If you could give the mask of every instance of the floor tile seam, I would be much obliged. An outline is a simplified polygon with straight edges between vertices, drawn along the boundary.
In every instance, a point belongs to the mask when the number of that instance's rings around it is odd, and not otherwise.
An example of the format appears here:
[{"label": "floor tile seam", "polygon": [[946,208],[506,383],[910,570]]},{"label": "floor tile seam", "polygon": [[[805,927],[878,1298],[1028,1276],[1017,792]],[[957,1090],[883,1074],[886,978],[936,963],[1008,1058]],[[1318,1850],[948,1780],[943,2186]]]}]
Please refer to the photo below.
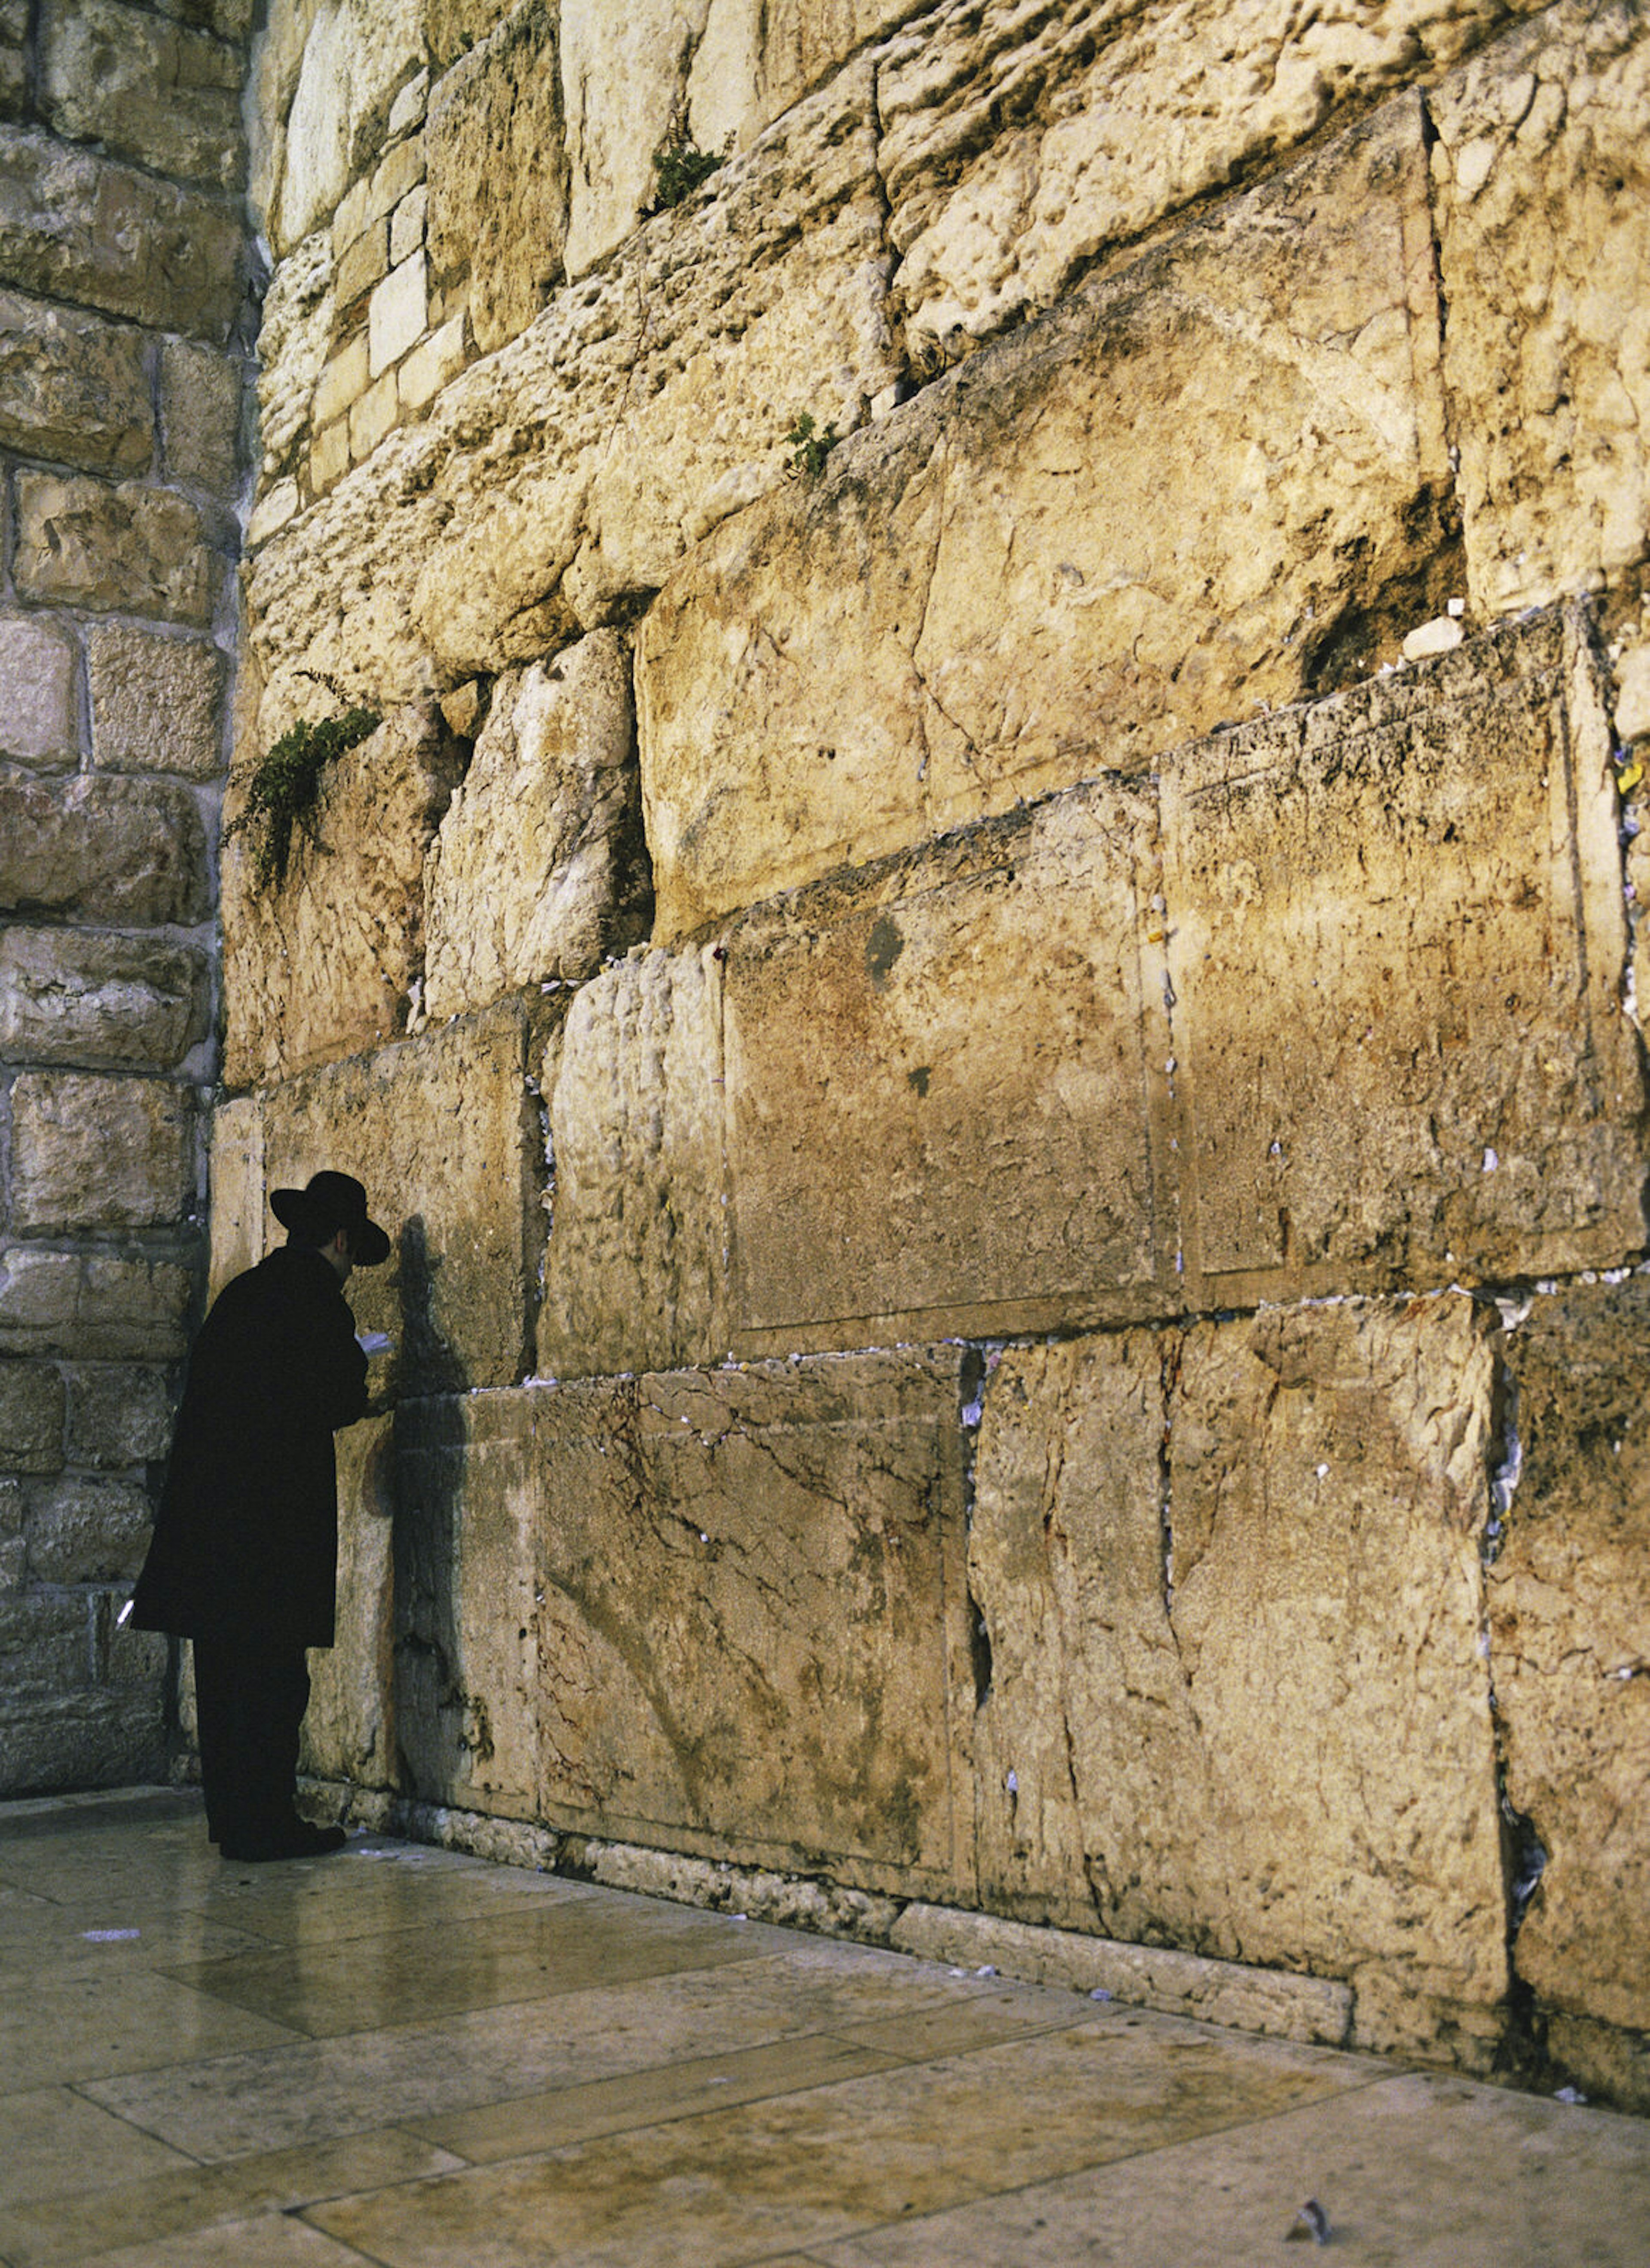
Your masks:
[{"label": "floor tile seam", "polygon": [[[189,2169],[209,2169],[218,2161],[205,2158],[147,2127],[128,2110],[99,2101],[86,2090],[101,2081],[93,2076],[56,2083],[92,2108],[176,2154],[186,2162],[180,2167],[162,2170],[182,2172]],[[95,2191],[80,2193],[96,2194]]]}]

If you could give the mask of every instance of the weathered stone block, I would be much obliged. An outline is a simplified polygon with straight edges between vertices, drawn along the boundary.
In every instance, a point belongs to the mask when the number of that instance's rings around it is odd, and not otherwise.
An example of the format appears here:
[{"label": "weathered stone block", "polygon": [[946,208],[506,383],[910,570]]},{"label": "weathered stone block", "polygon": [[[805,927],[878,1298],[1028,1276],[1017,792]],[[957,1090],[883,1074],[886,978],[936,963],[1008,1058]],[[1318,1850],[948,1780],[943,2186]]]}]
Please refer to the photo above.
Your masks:
[{"label": "weathered stone block", "polygon": [[469,319],[477,348],[487,353],[518,334],[539,313],[552,286],[561,279],[568,215],[568,179],[555,10],[543,0],[524,0],[501,26],[439,82],[432,94],[426,136],[430,188],[427,234],[432,283],[442,291],[466,285]]},{"label": "weathered stone block", "polygon": [[0,616],[0,751],[23,763],[48,768],[73,765],[78,755],[78,721],[76,688],[77,653],[74,640],[55,624],[22,616]]},{"label": "weathered stone block", "polygon": [[195,1116],[190,1091],[163,1080],[42,1071],[20,1075],[13,1088],[12,1226],[26,1233],[168,1226],[181,1220],[195,1204]]},{"label": "weathered stone block", "polygon": [[278,263],[265,297],[258,342],[257,394],[261,495],[281,474],[294,471],[320,418],[311,415],[316,389],[332,351],[335,313],[334,261],[328,231],[318,230]]},{"label": "weathered stone block", "polygon": [[225,844],[222,876],[227,1020],[225,1079],[231,1086],[247,1085],[381,1042],[406,1027],[412,987],[424,969],[424,857],[461,772],[461,752],[446,734],[438,711],[431,704],[399,711],[324,773],[313,816],[313,836],[295,828],[284,883],[263,887],[244,836]]},{"label": "weathered stone block", "polygon": [[1506,1518],[1506,1536],[1489,1579],[1492,1669],[1506,1748],[1507,1800],[1528,1819],[1548,1859],[1515,1943],[1515,1968],[1547,2007],[1571,2015],[1650,2031],[1650,1829],[1641,1796],[1650,1776],[1650,1428],[1643,1408],[1642,1370],[1650,1339],[1650,1283],[1636,1276],[1617,1285],[1572,1286],[1555,1297],[1541,1297],[1505,1347],[1516,1395],[1511,1416],[1522,1447],[1522,1472]]},{"label": "weathered stone block", "polygon": [[367,388],[370,376],[367,338],[364,333],[357,335],[326,365],[315,391],[312,414],[313,426],[317,431],[349,409]]},{"label": "weathered stone block", "polygon": [[23,454],[102,471],[132,473],[148,470],[154,449],[154,423],[142,333],[5,291],[0,293],[0,444]]},{"label": "weathered stone block", "polygon": [[526,1084],[527,1024],[515,1002],[395,1047],[297,1079],[267,1094],[262,1120],[267,1186],[299,1186],[324,1165],[360,1177],[394,1247],[390,1262],[352,1279],[351,1300],[363,1328],[388,1331],[397,1351],[373,1365],[374,1390],[407,1395],[512,1385],[527,1369],[541,1241],[534,1229],[545,1172],[538,1111]]},{"label": "weathered stone block", "polygon": [[153,940],[66,930],[0,928],[0,1052],[15,1061],[102,1068],[172,1068],[206,1035],[210,970],[203,953]]},{"label": "weathered stone block", "polygon": [[391,267],[397,267],[426,246],[428,201],[427,186],[422,183],[409,192],[396,205],[390,217],[389,257]]},{"label": "weathered stone block", "polygon": [[1372,659],[1414,620],[1415,590],[1452,557],[1438,503],[1447,482],[1421,113],[1405,99],[1109,280],[1088,286],[834,452],[820,482],[792,486],[713,533],[671,581],[643,624],[638,644],[640,746],[662,938],[689,931],[740,904],[1103,770],[1143,770],[1170,746],[1262,706],[1296,700],[1348,664],[1347,642]]},{"label": "weathered stone block", "polygon": [[1584,587],[1642,557],[1650,497],[1650,462],[1640,409],[1650,384],[1650,333],[1644,318],[1644,276],[1650,269],[1650,186],[1642,124],[1650,99],[1650,27],[1638,5],[1564,0],[1466,63],[1432,94],[1441,281],[1449,312],[1445,367],[1460,436],[1462,504],[1473,602],[1488,613],[1506,612]]},{"label": "weathered stone block", "polygon": [[348,420],[350,457],[357,461],[371,456],[394,429],[399,420],[400,404],[399,386],[394,370],[387,369],[374,385],[352,405]]},{"label": "weathered stone block", "polygon": [[40,298],[68,301],[134,319],[153,328],[223,342],[239,310],[245,282],[241,215],[229,203],[64,146],[48,136],[0,127],[0,276]]},{"label": "weathered stone block", "polygon": [[302,1771],[367,1787],[391,1787],[398,1782],[392,1522],[394,1507],[394,1453],[392,1418],[381,1416],[345,1429],[336,1436],[340,1533],[336,1636],[335,1648],[311,1653],[312,1693],[304,1724]]},{"label": "weathered stone block", "polygon": [[33,1491],[26,1527],[30,1574],[38,1582],[63,1585],[115,1582],[134,1579],[141,1566],[151,1528],[153,1511],[145,1490],[130,1483],[77,1475]]},{"label": "weathered stone block", "polygon": [[602,630],[526,673],[509,673],[498,681],[468,769],[441,821],[427,870],[425,1006],[432,1017],[484,1005],[505,991],[549,979],[577,983],[595,974],[604,954],[628,946],[642,935],[652,904],[636,763],[628,652],[615,633]]},{"label": "weathered stone block", "polygon": [[114,0],[45,0],[41,24],[41,97],[43,114],[55,132],[70,140],[99,140],[114,152],[171,176],[228,189],[239,188],[244,165],[239,98],[243,60],[234,48]]},{"label": "weathered stone block", "polygon": [[1438,1281],[1451,1269],[1493,1278],[1606,1263],[1643,1243],[1641,1167],[1634,1129],[1643,1105],[1637,1041],[1619,1001],[1627,958],[1608,720],[1583,620],[1550,616],[1482,638],[1418,672],[1186,749],[1162,771],[1164,869],[1186,1278],[1204,1305],[1246,1304],[1271,1281],[1317,1289]]},{"label": "weathered stone block", "polygon": [[166,1456],[170,1445],[175,1406],[169,1374],[159,1367],[102,1364],[69,1366],[66,1372],[68,1394],[67,1460],[70,1464],[105,1469],[122,1469]]},{"label": "weathered stone block", "polygon": [[254,201],[267,214],[276,252],[282,255],[331,213],[350,181],[357,150],[371,150],[381,138],[395,96],[425,61],[423,0],[343,0],[337,7],[295,15],[266,56],[259,106],[267,118],[285,118],[278,180],[269,180],[254,157],[252,186]]},{"label": "weathered stone block", "polygon": [[8,1796],[153,1783],[165,1778],[166,1758],[166,1720],[159,1690],[104,1690],[63,1693],[36,1691],[0,1705],[0,1786]]},{"label": "weathered stone block", "polygon": [[62,1469],[65,1403],[62,1374],[53,1367],[0,1358],[0,1467],[17,1472],[50,1474]]},{"label": "weathered stone block", "polygon": [[0,1351],[17,1353],[60,1353],[114,1359],[134,1356],[172,1357],[184,1351],[184,1322],[192,1288],[190,1271],[180,1263],[122,1260],[16,1246],[0,1249]]},{"label": "weathered stone block", "polygon": [[[332,285],[336,304],[342,309],[352,309],[355,302],[381,280],[389,269],[389,229],[387,218],[380,217],[372,221],[338,256]],[[318,401],[314,416],[318,424],[326,414]]]},{"label": "weathered stone block", "polygon": [[0,765],[0,902],[20,913],[86,914],[100,921],[141,924],[198,922],[209,909],[203,834],[197,806],[185,789],[166,784],[81,776],[65,782],[41,780]]},{"label": "weathered stone block", "polygon": [[541,1814],[550,1821],[757,1863],[819,1867],[865,1887],[967,1884],[969,1857],[957,1829],[969,1687],[957,1561],[962,1532],[959,1354],[945,1350],[669,1375],[421,1407],[403,1457],[402,1741],[425,1786],[496,1809],[536,1764]]},{"label": "weathered stone block", "polygon": [[1421,11],[1407,4],[1333,5],[1304,17],[1275,0],[1162,0],[1141,9],[1062,0],[1029,11],[1007,0],[945,0],[913,19],[885,48],[879,70],[892,239],[902,257],[895,284],[913,350],[930,361],[1056,302],[1088,265],[1199,198],[1304,142],[1347,99],[1361,103],[1437,70],[1505,18],[1502,0],[1448,0]]},{"label": "weathered stone block", "polygon": [[412,348],[425,332],[428,313],[426,264],[422,249],[385,276],[371,293],[368,315],[369,369],[376,378]]},{"label": "weathered stone block", "polygon": [[139,613],[200,628],[210,625],[221,569],[195,506],[178,493],[126,482],[113,487],[88,478],[26,473],[18,476],[18,544],[14,572],[19,592],[38,600],[99,610]]},{"label": "weathered stone block", "polygon": [[91,1668],[88,1602],[85,1599],[29,1595],[0,1602],[0,1690],[9,1697],[41,1690],[58,1690],[86,1685]]},{"label": "weathered stone block", "polygon": [[1506,1990],[1506,1932],[1479,1558],[1493,1373],[1487,1333],[1463,1297],[1395,1305],[1357,1302],[1160,1335],[1132,1334],[1005,1353],[984,1392],[969,1578],[990,1642],[991,1688],[977,1723],[980,1890],[986,1904],[1128,1938],[1164,1938],[1187,1950],[1347,1978],[1396,1978],[1408,1993],[1489,2007]]},{"label": "weathered stone block", "polygon": [[637,591],[655,588],[707,517],[731,509],[726,482],[748,497],[785,479],[784,431],[803,406],[845,429],[898,372],[882,310],[884,266],[869,66],[803,101],[726,173],[711,231],[691,207],[653,221],[601,277],[559,293],[524,334],[453,380],[424,421],[386,441],[372,461],[261,548],[248,586],[261,661],[284,707],[299,668],[321,669],[381,700],[409,697],[433,653],[445,682],[540,658],[575,632],[611,620]]},{"label": "weathered stone block", "polygon": [[165,342],[160,360],[160,412],[167,476],[226,498],[233,497],[239,484],[241,463],[240,442],[247,382],[242,365],[228,357],[187,341],[173,339]]},{"label": "weathered stone block", "polygon": [[1155,808],[1145,787],[1105,781],[899,864],[760,909],[731,934],[726,949],[726,1096],[736,1323],[766,1351],[812,1324],[877,1339],[887,1326],[898,1337],[1044,1328],[1057,1318],[1145,1311],[1176,1295],[1168,1222],[1154,1200],[1148,1064],[1168,1053],[1159,1005],[1148,997],[1141,967],[1142,917],[1156,880]]},{"label": "weathered stone block", "polygon": [[93,762],[99,770],[174,772],[195,781],[215,778],[224,767],[222,715],[227,662],[217,647],[195,639],[161,636],[123,624],[94,627],[87,636]]},{"label": "weathered stone block", "polygon": [[721,968],[711,952],[689,950],[630,959],[579,989],[568,1016],[548,1106],[555,1162],[554,1207],[538,1328],[539,1373],[578,1377],[715,1362],[729,1346]]},{"label": "weathered stone block", "polygon": [[420,410],[434,398],[467,362],[463,315],[451,318],[406,357],[397,371],[398,401],[402,412]]}]

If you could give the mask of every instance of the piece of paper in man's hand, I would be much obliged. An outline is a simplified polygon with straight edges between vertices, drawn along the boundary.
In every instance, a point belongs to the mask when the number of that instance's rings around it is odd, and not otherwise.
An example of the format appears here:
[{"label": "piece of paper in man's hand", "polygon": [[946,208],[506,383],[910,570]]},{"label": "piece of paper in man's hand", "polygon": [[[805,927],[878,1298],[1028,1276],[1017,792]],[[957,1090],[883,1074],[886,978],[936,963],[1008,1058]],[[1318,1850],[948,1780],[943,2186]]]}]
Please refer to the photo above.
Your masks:
[{"label": "piece of paper in man's hand", "polygon": [[388,1335],[380,1332],[368,1331],[356,1334],[357,1343],[368,1358],[387,1352],[393,1347],[394,1342]]}]

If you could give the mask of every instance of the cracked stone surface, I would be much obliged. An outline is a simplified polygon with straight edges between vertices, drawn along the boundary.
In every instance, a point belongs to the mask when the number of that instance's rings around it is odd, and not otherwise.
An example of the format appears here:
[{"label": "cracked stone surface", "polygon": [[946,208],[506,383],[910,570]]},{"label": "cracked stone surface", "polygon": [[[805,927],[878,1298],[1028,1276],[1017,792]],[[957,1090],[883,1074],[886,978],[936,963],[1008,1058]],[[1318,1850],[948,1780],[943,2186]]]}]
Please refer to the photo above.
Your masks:
[{"label": "cracked stone surface", "polygon": [[552,1824],[591,1827],[751,1863],[792,1866],[804,1852],[829,1859],[834,1876],[871,1889],[926,1881],[955,1888],[968,1791],[961,1775],[969,1659],[961,1612],[961,1486],[958,1351],[942,1349],[645,1376],[424,1407],[402,1454],[404,1499],[417,1507],[400,1660],[408,1693],[398,1737],[446,1800],[494,1810],[526,1785]]},{"label": "cracked stone surface", "polygon": [[1555,1297],[1539,1298],[1505,1345],[1524,1462],[1489,1585],[1492,1670],[1506,1754],[1506,1794],[1547,1851],[1547,1862],[1516,1940],[1515,1967],[1548,2008],[1650,2033],[1650,1857],[1643,1829],[1643,1793],[1650,1776],[1650,1447],[1641,1386],[1650,1329],[1650,1281],[1635,1276],[1619,1284],[1573,1285]]},{"label": "cracked stone surface", "polygon": [[1422,114],[1409,96],[1111,278],[1081,288],[835,452],[819,483],[788,487],[711,533],[665,588],[638,635],[641,757],[662,938],[689,932],[741,904],[1104,770],[1142,770],[1178,742],[1311,691],[1356,648],[1372,659],[1396,651],[1388,615],[1459,578],[1440,502],[1447,475]]},{"label": "cracked stone surface", "polygon": [[981,1896],[1000,1911],[1353,1981],[1364,2044],[1388,2044],[1386,1999],[1488,2009],[1506,1990],[1505,1928],[1487,1665],[1477,1647],[1484,1609],[1480,1551],[1492,1373],[1488,1332],[1464,1298],[1366,1303],[1007,1351],[986,1385],[968,1574],[991,1641],[991,1687],[977,1727]]}]

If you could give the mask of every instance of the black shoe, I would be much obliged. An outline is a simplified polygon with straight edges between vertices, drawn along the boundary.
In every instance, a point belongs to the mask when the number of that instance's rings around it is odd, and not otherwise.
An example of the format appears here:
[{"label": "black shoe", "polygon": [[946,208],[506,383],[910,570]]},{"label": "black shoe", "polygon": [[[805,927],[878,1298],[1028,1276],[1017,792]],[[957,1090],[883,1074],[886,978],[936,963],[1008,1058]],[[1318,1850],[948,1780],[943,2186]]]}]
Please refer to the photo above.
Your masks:
[{"label": "black shoe", "polygon": [[225,1838],[220,1846],[221,1857],[233,1863],[261,1863],[299,1858],[314,1858],[343,1849],[348,1838],[344,1830],[339,1826],[314,1827],[297,1819],[274,1832],[248,1839]]}]

